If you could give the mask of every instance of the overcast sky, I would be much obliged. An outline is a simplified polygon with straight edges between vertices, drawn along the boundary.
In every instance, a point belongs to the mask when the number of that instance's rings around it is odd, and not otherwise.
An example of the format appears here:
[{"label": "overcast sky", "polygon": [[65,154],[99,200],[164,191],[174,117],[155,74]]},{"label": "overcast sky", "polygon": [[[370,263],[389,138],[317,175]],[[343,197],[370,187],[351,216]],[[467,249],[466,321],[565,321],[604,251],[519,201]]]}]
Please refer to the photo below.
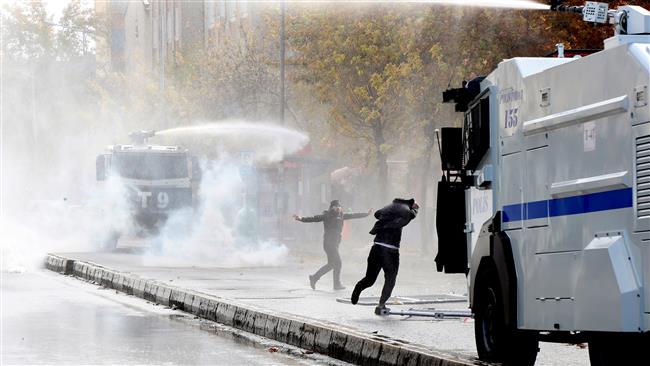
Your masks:
[{"label": "overcast sky", "polygon": [[69,0],[46,0],[45,5],[46,3],[46,8],[49,14],[53,16],[53,20],[58,21],[61,15],[63,9],[69,2]]}]

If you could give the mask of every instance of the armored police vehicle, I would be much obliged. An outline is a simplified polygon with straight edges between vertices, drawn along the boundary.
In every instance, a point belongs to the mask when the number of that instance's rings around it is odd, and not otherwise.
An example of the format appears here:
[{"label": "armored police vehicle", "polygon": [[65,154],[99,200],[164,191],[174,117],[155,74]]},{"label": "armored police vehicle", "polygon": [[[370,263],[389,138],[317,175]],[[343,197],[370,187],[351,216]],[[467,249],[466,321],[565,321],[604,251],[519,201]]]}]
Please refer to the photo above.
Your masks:
[{"label": "armored police vehicle", "polygon": [[[129,145],[117,145],[109,146],[106,153],[98,156],[96,160],[96,177],[98,181],[104,181],[112,175],[126,188],[132,223],[135,230],[135,236],[146,237],[156,234],[173,211],[192,207],[201,173],[197,157],[190,156],[187,149],[176,146],[163,146],[146,144],[146,139],[153,136],[156,132],[150,131],[140,131],[129,134],[134,143]],[[107,250],[116,247],[117,240],[123,233],[115,232],[107,244]]]},{"label": "armored police vehicle", "polygon": [[647,364],[645,346],[650,345],[650,88],[650,11],[638,6],[623,6],[611,11],[606,3],[589,3],[582,8],[553,4],[553,10],[581,13],[586,21],[615,24],[616,34],[605,41],[604,50],[579,58],[514,58],[501,62],[490,75],[472,80],[461,88],[447,90],[443,96],[444,102],[454,102],[457,111],[465,113],[463,129],[442,129],[442,157],[444,176],[438,187],[438,213],[439,251],[436,260],[439,271],[468,274],[470,303],[475,319],[476,344],[480,359],[518,365],[534,365],[540,340],[573,343],[588,342],[591,365]]}]

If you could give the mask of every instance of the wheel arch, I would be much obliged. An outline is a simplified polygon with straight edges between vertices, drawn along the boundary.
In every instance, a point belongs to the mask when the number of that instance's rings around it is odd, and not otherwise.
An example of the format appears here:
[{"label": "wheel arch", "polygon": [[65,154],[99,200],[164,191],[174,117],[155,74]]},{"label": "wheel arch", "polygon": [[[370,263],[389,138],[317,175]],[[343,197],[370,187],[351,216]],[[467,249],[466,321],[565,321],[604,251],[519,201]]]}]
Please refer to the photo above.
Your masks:
[{"label": "wheel arch", "polygon": [[473,267],[477,269],[472,274],[470,282],[470,307],[473,307],[473,302],[476,298],[476,294],[477,284],[481,282],[488,271],[493,270],[496,274],[501,290],[502,303],[504,304],[504,319],[507,326],[516,328],[517,324],[517,276],[511,242],[507,232],[502,231],[500,223],[501,216],[501,212],[497,210],[497,213],[483,225],[479,239],[474,250],[472,261]]}]

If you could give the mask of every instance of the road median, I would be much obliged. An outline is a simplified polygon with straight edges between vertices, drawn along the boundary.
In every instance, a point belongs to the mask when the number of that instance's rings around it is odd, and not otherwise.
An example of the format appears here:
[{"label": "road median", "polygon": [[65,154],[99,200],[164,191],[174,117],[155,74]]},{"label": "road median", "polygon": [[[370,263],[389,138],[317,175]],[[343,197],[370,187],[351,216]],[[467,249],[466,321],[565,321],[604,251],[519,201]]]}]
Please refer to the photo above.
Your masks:
[{"label": "road median", "polygon": [[258,335],[355,364],[444,366],[475,365],[480,363],[434,351],[420,345],[379,336],[353,328],[331,322],[276,311],[194,290],[190,290],[174,286],[151,279],[143,278],[135,274],[117,271],[92,262],[75,260],[58,255],[48,254],[45,259],[45,267],[50,270],[94,282],[102,286],[166,306],[172,307],[215,322]]}]

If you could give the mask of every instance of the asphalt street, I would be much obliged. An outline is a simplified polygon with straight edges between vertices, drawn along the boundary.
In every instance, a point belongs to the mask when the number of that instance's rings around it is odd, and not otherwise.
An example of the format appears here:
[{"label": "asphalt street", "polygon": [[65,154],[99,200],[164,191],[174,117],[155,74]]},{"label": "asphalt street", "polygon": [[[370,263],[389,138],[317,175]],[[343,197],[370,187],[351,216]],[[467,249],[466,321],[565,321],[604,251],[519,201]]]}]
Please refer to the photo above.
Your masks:
[{"label": "asphalt street", "polygon": [[[305,359],[271,349],[263,345],[254,346],[238,337],[227,336],[227,331],[217,332],[206,327],[206,322],[177,311],[150,304],[145,301],[72,278],[46,271],[20,273],[2,273],[1,289],[2,299],[2,335],[0,365],[52,364],[155,364],[159,365],[184,364],[235,365],[310,365],[321,363],[318,358]],[[323,356],[323,365],[330,362]]]},{"label": "asphalt street", "polygon": [[[433,320],[429,318],[381,317],[374,315],[372,307],[340,303],[335,299],[349,297],[353,285],[362,275],[365,269],[365,248],[343,253],[344,262],[343,279],[348,288],[342,291],[333,291],[331,275],[327,275],[318,283],[315,291],[309,288],[307,276],[322,264],[323,259],[318,253],[310,254],[292,252],[291,256],[285,262],[274,267],[225,267],[211,266],[205,263],[197,264],[185,259],[146,255],[139,253],[64,253],[66,257],[93,262],[117,270],[133,273],[145,278],[154,279],[187,289],[193,289],[223,297],[234,299],[277,311],[328,321],[380,335],[420,344],[434,350],[457,355],[471,359],[476,357],[472,319]],[[465,277],[461,275],[445,275],[436,272],[430,259],[403,252],[398,283],[393,294],[413,298],[425,295],[463,294],[467,291]],[[587,349],[573,345],[542,343],[537,365],[589,365]],[[431,305],[392,305],[395,310],[406,310],[411,308],[468,309],[465,303]],[[362,296],[379,296],[383,279],[381,275],[375,285]]]}]

